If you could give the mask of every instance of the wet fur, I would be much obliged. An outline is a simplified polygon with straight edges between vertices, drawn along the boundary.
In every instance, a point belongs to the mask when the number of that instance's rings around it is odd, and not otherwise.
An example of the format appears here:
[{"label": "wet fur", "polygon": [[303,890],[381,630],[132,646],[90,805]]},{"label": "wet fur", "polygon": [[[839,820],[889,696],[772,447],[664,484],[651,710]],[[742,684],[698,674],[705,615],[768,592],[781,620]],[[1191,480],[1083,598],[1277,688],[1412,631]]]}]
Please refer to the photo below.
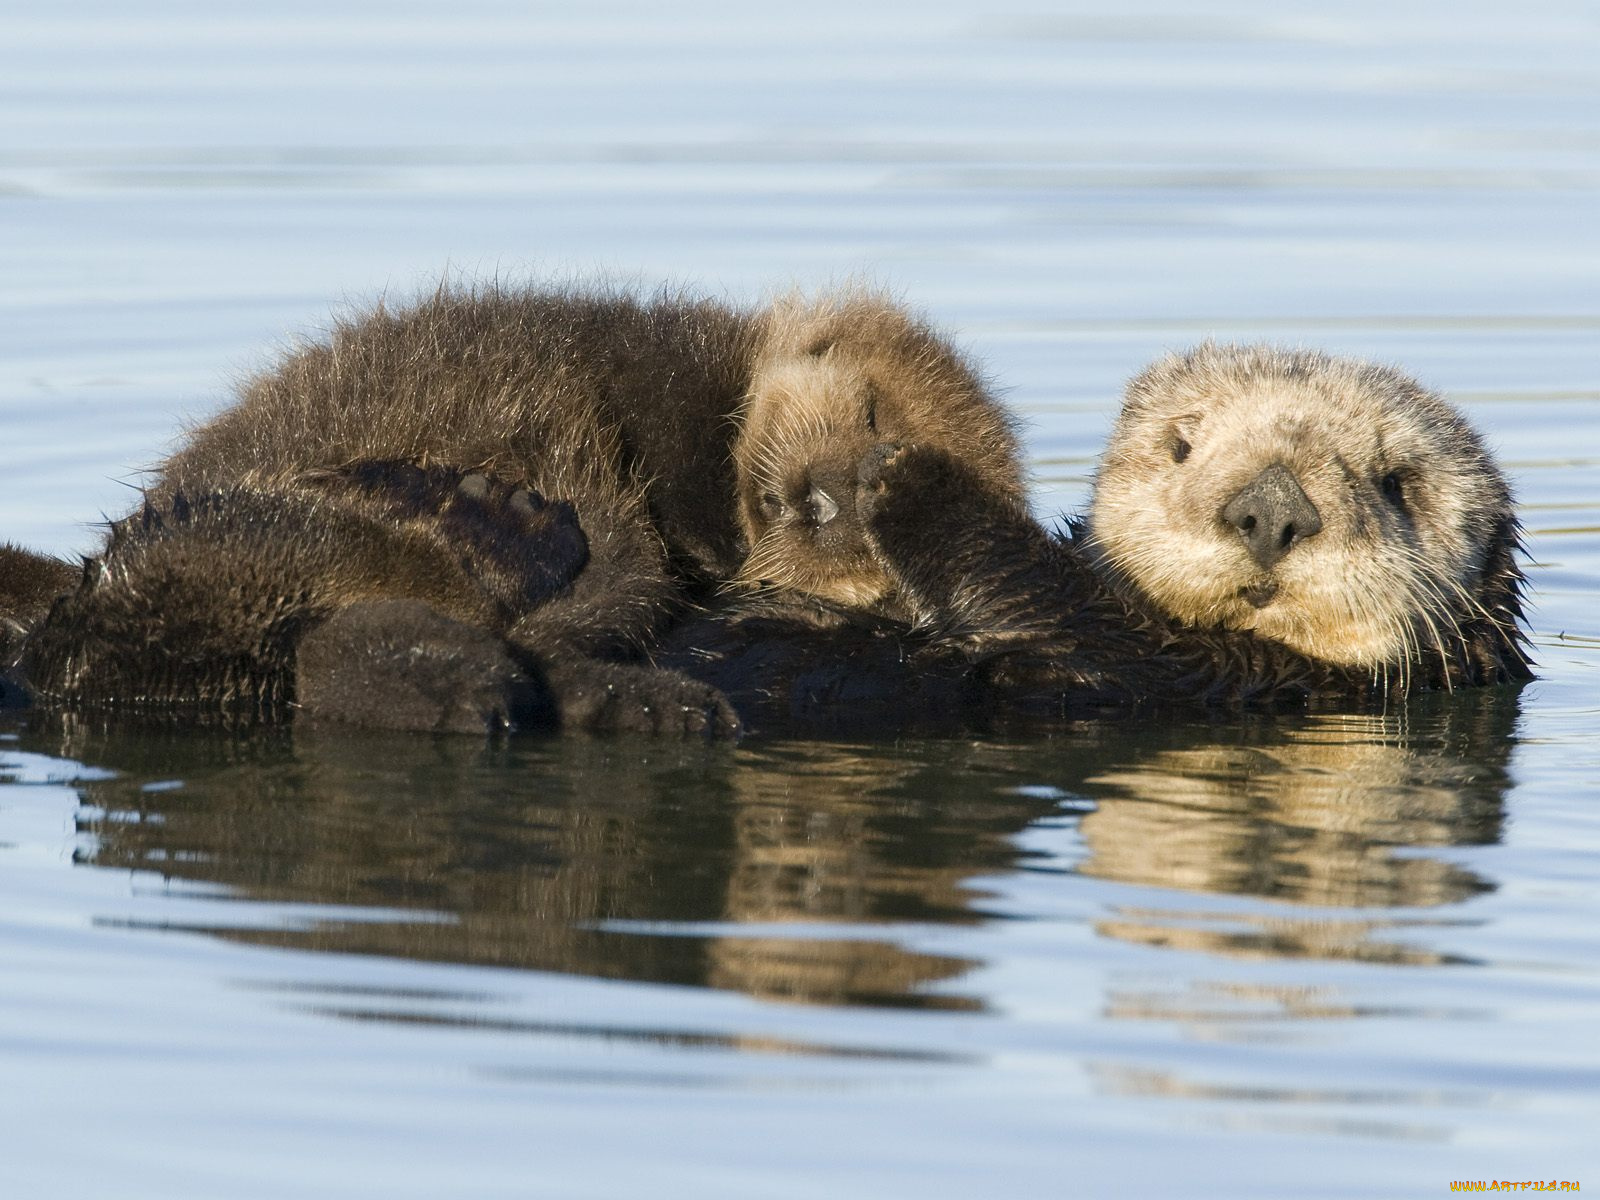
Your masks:
[{"label": "wet fur", "polygon": [[[58,701],[116,706],[214,705],[271,715],[298,708],[405,728],[493,726],[514,718],[492,687],[479,711],[444,700],[449,678],[468,686],[473,673],[538,692],[519,707],[576,728],[733,731],[738,719],[711,688],[643,660],[663,628],[735,581],[890,609],[896,601],[851,503],[857,462],[885,427],[969,458],[989,485],[1022,501],[1022,470],[1008,422],[970,367],[929,329],[878,295],[853,291],[820,298],[789,297],[752,313],[685,296],[489,289],[440,292],[407,309],[379,309],[337,326],[328,341],[306,345],[244,387],[239,403],[195,430],[161,469],[140,513],[113,526],[108,544],[31,640],[23,664],[33,689]],[[384,712],[385,689],[405,689],[407,639],[439,682],[412,715]],[[776,487],[809,495],[825,484],[839,494],[842,512],[762,514],[761,495]],[[479,630],[503,641],[504,654],[489,663]],[[307,653],[326,640],[338,653]]]},{"label": "wet fur", "polygon": [[[314,557],[410,533],[462,567],[465,583],[445,565],[422,578],[455,581],[448,595],[395,601],[388,583],[375,587],[383,599],[351,605],[316,627],[300,645],[334,639],[335,653],[301,656],[302,693],[352,697],[332,704],[380,725],[391,718],[375,696],[473,690],[448,664],[468,662],[472,679],[493,678],[505,684],[451,727],[471,727],[517,706],[537,715],[546,690],[580,696],[595,727],[726,729],[710,697],[728,697],[743,720],[757,727],[861,731],[872,726],[972,727],[1013,716],[1058,718],[1179,703],[1215,706],[1370,707],[1413,692],[1527,679],[1516,527],[1503,481],[1473,434],[1437,399],[1398,384],[1404,377],[1312,356],[1205,348],[1194,359],[1208,361],[1210,393],[1160,391],[1164,380],[1192,381],[1178,359],[1137,379],[1098,486],[1114,490],[1205,459],[1172,456],[1171,427],[1149,416],[1177,400],[1193,437],[1220,427],[1193,419],[1205,400],[1226,410],[1242,377],[1257,387],[1268,363],[1337,413],[1352,404],[1333,384],[1378,386],[1413,435],[1412,469],[1429,463],[1414,446],[1468,460],[1432,465],[1467,470],[1476,500],[1460,510],[1467,546],[1449,561],[1470,564],[1458,586],[1420,592],[1455,599],[1431,612],[1428,643],[1403,638],[1378,662],[1338,662],[1218,621],[1207,627],[1163,605],[1112,562],[1104,533],[1082,523],[1053,534],[1031,520],[1015,493],[939,447],[877,443],[857,462],[852,505],[876,561],[914,621],[888,619],[785,588],[723,594],[711,609],[681,620],[655,652],[660,674],[703,689],[698,702],[653,704],[652,694],[606,672],[641,668],[586,661],[551,681],[505,641],[498,668],[479,630],[506,630],[540,608],[586,571],[572,510],[524,496],[502,480],[446,469],[362,464],[330,488],[326,471],[302,477],[292,490],[322,494],[283,515],[284,495],[236,489],[127,522],[89,575],[127,581],[131,595],[147,591],[134,567],[146,547],[209,512],[225,531],[290,523],[270,544]],[[203,601],[233,572],[247,572],[232,588],[258,597],[244,532],[217,537],[188,590]],[[84,622],[70,616],[48,620],[29,646],[41,661],[58,633],[82,646]],[[1301,403],[1297,438],[1326,450],[1315,412]],[[1330,511],[1331,547],[1372,554]],[[330,518],[330,503],[377,527],[356,536]],[[445,647],[420,665],[384,650],[396,646]],[[150,644],[183,645],[166,615]],[[420,616],[436,623],[455,619],[459,635],[441,640]],[[1299,443],[1280,432],[1263,443],[1291,456]],[[360,573],[364,556],[354,553],[338,569]],[[496,514],[495,504],[522,513],[520,525]],[[257,635],[275,626],[264,617],[244,626]],[[419,704],[423,716],[449,708],[438,700]],[[1250,430],[1281,415],[1268,404]],[[1367,411],[1377,430],[1394,414]],[[1178,476],[1191,488],[1207,475]]]},{"label": "wet fur", "polygon": [[28,634],[46,615],[57,598],[69,591],[78,580],[79,572],[73,565],[28,551],[7,543],[0,543],[0,704],[24,698],[22,689],[7,680],[7,675],[21,654]]}]

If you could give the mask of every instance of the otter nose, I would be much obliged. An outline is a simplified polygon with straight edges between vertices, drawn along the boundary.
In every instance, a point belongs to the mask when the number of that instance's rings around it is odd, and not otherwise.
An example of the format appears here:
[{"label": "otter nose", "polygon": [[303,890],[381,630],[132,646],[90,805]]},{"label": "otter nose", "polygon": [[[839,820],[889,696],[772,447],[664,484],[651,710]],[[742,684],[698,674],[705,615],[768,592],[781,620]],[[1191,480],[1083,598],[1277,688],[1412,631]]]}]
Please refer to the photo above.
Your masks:
[{"label": "otter nose", "polygon": [[806,503],[811,520],[818,526],[826,525],[840,513],[840,506],[828,493],[817,486],[813,486],[807,496]]},{"label": "otter nose", "polygon": [[1264,569],[1269,569],[1297,543],[1318,533],[1323,527],[1319,511],[1303,491],[1293,473],[1281,464],[1274,464],[1263,471],[1232,498],[1221,510],[1221,518],[1241,535],[1252,558]]}]

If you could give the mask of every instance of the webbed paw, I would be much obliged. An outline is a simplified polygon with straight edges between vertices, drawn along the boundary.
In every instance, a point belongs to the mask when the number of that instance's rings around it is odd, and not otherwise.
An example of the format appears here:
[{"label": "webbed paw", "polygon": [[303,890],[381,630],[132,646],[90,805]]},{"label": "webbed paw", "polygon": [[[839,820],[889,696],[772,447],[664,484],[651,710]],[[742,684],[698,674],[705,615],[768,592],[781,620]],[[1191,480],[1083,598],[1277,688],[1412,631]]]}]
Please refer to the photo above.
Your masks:
[{"label": "webbed paw", "polygon": [[738,738],[742,728],[739,717],[725,696],[717,689],[672,670],[645,665],[578,659],[552,665],[549,672],[563,728],[605,733],[624,732],[671,736],[698,736],[717,739]]},{"label": "webbed paw", "polygon": [[486,471],[397,460],[362,460],[340,467],[306,474],[305,481],[322,489],[346,489],[397,522],[421,524],[455,553],[466,570],[512,618],[536,607],[570,585],[586,564],[589,550],[572,506],[564,501],[548,501],[534,489],[512,483]]},{"label": "webbed paw", "polygon": [[337,612],[300,640],[296,663],[296,704],[305,716],[368,727],[420,732],[482,733],[553,725],[553,707],[546,689],[519,668],[500,639],[479,628],[453,621],[415,600],[383,600],[352,605]]}]

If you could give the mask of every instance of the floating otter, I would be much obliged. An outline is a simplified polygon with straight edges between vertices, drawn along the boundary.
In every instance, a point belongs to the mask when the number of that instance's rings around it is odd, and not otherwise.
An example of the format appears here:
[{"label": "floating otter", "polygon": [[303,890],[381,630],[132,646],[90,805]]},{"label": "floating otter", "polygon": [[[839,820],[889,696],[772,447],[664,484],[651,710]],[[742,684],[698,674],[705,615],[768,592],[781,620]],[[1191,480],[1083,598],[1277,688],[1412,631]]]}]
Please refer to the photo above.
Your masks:
[{"label": "floating otter", "polygon": [[[80,698],[287,702],[356,721],[407,728],[484,728],[485,722],[732,731],[737,715],[758,725],[900,725],[1011,712],[1077,713],[1170,702],[1365,705],[1421,690],[1522,680],[1531,676],[1521,623],[1518,532],[1506,483],[1474,434],[1444,402],[1396,372],[1307,353],[1207,346],[1155,365],[1134,381],[1097,482],[1091,518],[1056,536],[1034,522],[993,468],[938,446],[877,442],[858,460],[852,497],[832,473],[784,493],[792,510],[824,493],[860,530],[889,585],[845,594],[894,596],[894,609],[874,614],[792,586],[730,597],[679,623],[652,653],[658,668],[527,654],[517,624],[572,605],[587,578],[635,578],[584,551],[617,520],[609,509],[596,520],[482,469],[376,460],[262,478],[242,437],[200,478],[219,488],[193,499],[177,486],[191,468],[181,453],[144,511],[116,526],[106,552],[28,640],[25,662],[48,694]],[[869,407],[844,454],[883,429]],[[15,578],[47,590],[61,568],[32,568]],[[7,610],[38,613],[38,597]],[[604,588],[593,608],[610,613]]]},{"label": "floating otter", "polygon": [[1089,519],[1053,536],[940,450],[885,446],[862,462],[860,501],[872,540],[906,604],[929,616],[915,632],[788,597],[745,606],[678,629],[666,660],[720,687],[753,723],[859,726],[876,711],[895,724],[1009,712],[1077,713],[1160,703],[1368,705],[1418,691],[1526,680],[1531,675],[1522,624],[1519,532],[1506,482],[1473,430],[1442,400],[1399,372],[1313,353],[1208,345],[1158,363],[1133,381],[1098,477]]},{"label": "floating otter", "polygon": [[[115,525],[105,551],[30,644],[27,669],[34,688],[61,701],[162,704],[192,700],[268,710],[293,702],[323,711],[373,707],[387,688],[442,697],[459,688],[491,696],[527,681],[538,684],[512,707],[555,708],[562,724],[599,728],[736,728],[737,719],[718,694],[697,681],[638,661],[668,622],[731,583],[804,594],[845,606],[911,617],[868,543],[855,503],[857,462],[883,438],[913,440],[963,462],[1020,513],[1024,474],[1008,419],[972,368],[928,327],[878,296],[860,292],[782,300],[757,313],[681,296],[496,290],[441,292],[404,311],[377,310],[292,355],[247,386],[238,404],[196,430],[163,465],[140,513]],[[411,725],[505,719],[506,703],[432,703],[419,694]],[[326,662],[341,681],[306,687],[306,664]],[[425,687],[406,650],[436,645]],[[454,647],[439,620],[479,631]]]},{"label": "floating otter", "polygon": [[[1028,518],[1013,488],[941,446],[877,442],[859,459],[849,511],[889,584],[895,608],[875,614],[790,587],[731,595],[677,624],[652,652],[657,667],[529,655],[507,630],[577,595],[586,577],[612,569],[584,558],[579,511],[479,469],[375,460],[263,481],[242,457],[244,481],[191,499],[168,476],[145,510],[116,527],[106,552],[28,640],[24,662],[49,694],[80,698],[287,702],[367,724],[476,730],[499,722],[732,732],[738,717],[761,726],[960,723],[1002,712],[1083,713],[1161,703],[1367,705],[1417,691],[1528,679],[1517,533],[1507,485],[1475,435],[1444,402],[1399,373],[1308,353],[1208,346],[1158,364],[1134,381],[1098,480],[1090,519],[1056,536]],[[30,568],[33,592],[59,581],[60,567]],[[818,491],[847,491],[830,475]],[[1376,619],[1358,601],[1370,590]],[[1189,558],[1180,575],[1164,563]]]}]

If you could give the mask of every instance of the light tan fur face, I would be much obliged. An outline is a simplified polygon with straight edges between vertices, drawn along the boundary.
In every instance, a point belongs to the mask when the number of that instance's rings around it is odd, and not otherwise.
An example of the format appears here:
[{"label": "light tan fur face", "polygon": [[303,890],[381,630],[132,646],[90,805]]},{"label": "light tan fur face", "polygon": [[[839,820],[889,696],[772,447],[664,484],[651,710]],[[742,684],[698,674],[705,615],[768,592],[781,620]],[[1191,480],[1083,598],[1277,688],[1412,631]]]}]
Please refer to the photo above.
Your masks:
[{"label": "light tan fur face", "polygon": [[[1131,383],[1097,478],[1091,518],[1092,544],[1109,570],[1134,585],[1169,615],[1191,625],[1253,631],[1328,662],[1381,669],[1414,661],[1443,647],[1452,628],[1481,607],[1476,597],[1489,547],[1510,511],[1510,491],[1474,432],[1446,402],[1394,369],[1316,353],[1208,344],[1153,365]],[[1231,502],[1273,466],[1286,470],[1320,517],[1321,530],[1291,540],[1286,524],[1281,557],[1265,565],[1251,551]]]},{"label": "light tan fur face", "polygon": [[1021,500],[1025,487],[1018,448],[1006,415],[974,372],[946,342],[880,295],[850,292],[811,299],[787,297],[769,310],[734,453],[739,485],[739,516],[750,550],[738,581],[793,589],[852,607],[895,612],[892,580],[871,552],[856,502],[858,470],[874,447],[887,443],[943,448],[1005,494]]}]

